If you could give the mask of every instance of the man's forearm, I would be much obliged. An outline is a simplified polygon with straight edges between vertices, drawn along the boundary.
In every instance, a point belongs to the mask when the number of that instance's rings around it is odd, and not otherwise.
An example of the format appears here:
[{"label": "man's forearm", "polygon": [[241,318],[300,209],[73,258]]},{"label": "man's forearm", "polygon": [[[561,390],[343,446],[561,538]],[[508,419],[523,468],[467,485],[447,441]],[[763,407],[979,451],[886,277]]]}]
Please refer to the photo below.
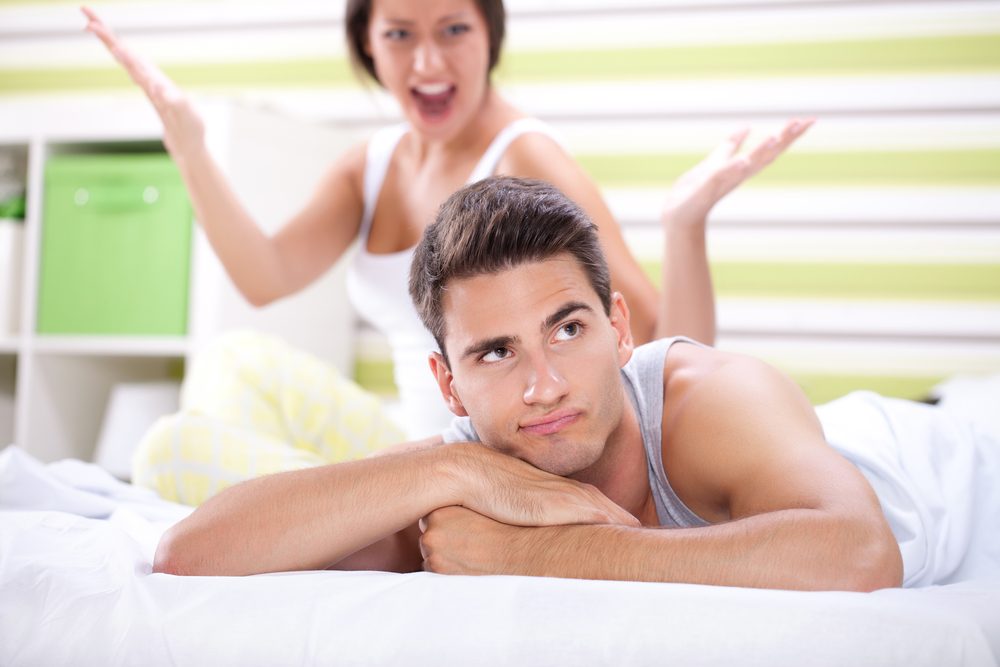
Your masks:
[{"label": "man's forearm", "polygon": [[898,549],[892,537],[882,534],[875,523],[842,518],[818,510],[794,509],[769,513],[714,526],[689,529],[657,529],[604,525],[585,525],[529,528],[511,536],[506,558],[508,574],[620,580],[678,582],[717,585],[808,590],[872,590],[901,584],[902,568]]},{"label": "man's forearm", "polygon": [[449,447],[445,446],[278,474],[244,482],[213,497],[166,534],[158,547],[153,570],[177,574],[238,575],[266,572],[325,568],[353,553],[408,526],[433,509],[459,502],[449,481]]},{"label": "man's forearm", "polygon": [[[555,525],[599,522],[630,523],[634,518],[592,487],[536,469],[524,462],[473,443],[440,444],[435,438],[414,449],[358,461],[271,475],[239,484],[210,499],[163,537],[154,560],[154,571],[181,574],[228,575],[324,568],[329,566],[397,569],[419,565],[416,530],[398,534],[435,510],[453,505],[466,507],[483,516],[510,525]],[[521,493],[509,492],[515,484]]]}]

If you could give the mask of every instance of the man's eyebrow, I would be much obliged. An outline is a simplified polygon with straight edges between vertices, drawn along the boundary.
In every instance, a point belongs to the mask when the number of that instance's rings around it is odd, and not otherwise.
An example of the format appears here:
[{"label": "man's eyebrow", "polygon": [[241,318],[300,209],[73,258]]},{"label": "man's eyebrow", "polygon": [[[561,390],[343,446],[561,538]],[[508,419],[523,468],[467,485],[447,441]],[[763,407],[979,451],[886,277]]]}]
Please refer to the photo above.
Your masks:
[{"label": "man's eyebrow", "polygon": [[572,301],[564,305],[546,319],[540,328],[541,332],[544,333],[553,326],[569,315],[579,310],[583,310],[592,313],[594,312],[590,306],[582,302]]},{"label": "man's eyebrow", "polygon": [[469,345],[463,352],[461,356],[464,359],[470,356],[476,356],[500,348],[507,347],[520,341],[517,336],[500,336],[482,340]]}]

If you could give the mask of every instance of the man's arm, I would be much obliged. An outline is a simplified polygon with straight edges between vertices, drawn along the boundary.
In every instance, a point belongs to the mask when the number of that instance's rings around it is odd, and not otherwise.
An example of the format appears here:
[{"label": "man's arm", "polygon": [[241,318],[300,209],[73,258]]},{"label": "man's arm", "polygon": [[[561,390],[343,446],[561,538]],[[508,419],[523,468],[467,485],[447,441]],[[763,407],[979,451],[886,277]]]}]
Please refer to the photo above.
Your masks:
[{"label": "man's arm", "polygon": [[[673,582],[800,590],[839,590],[868,591],[901,585],[901,571],[888,549],[847,519],[842,521],[816,510],[784,510],[703,528],[678,529],[629,527],[617,525],[579,525],[526,528],[502,524],[463,508],[447,507],[436,511],[424,520],[425,530],[421,543],[424,570],[448,574],[502,574],[630,581]],[[853,552],[849,559],[841,560],[832,555]]]},{"label": "man's arm", "polygon": [[901,585],[902,558],[873,491],[861,474],[826,444],[812,408],[791,381],[757,361],[739,359],[695,382],[685,398],[685,407],[675,412],[666,454],[668,473],[686,489],[695,488],[701,507],[715,506],[720,523],[704,528],[682,529],[639,528],[609,525],[524,528],[505,526],[473,513],[452,507],[437,511],[425,520],[421,545],[425,568],[443,572],[500,573],[625,580],[658,581],[815,590],[868,590]]},{"label": "man's arm", "polygon": [[[276,474],[238,484],[210,499],[166,533],[157,548],[153,571],[189,575],[239,575],[292,570],[323,569],[331,566],[409,571],[420,568],[414,526],[419,518],[442,506],[461,505],[510,524],[530,525],[601,522],[636,523],[632,517],[592,487],[538,470],[522,461],[489,450],[479,444],[429,446],[364,460]],[[421,444],[440,444],[439,437]]]}]

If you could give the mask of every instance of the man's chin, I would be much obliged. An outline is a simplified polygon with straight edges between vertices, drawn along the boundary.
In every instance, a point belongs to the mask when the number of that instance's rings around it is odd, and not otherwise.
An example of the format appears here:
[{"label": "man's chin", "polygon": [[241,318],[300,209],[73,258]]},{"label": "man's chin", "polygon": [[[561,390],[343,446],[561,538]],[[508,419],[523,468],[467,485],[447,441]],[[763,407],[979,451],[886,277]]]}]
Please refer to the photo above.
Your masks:
[{"label": "man's chin", "polygon": [[561,448],[556,447],[546,452],[544,457],[538,457],[534,460],[525,459],[534,466],[549,473],[565,477],[569,477],[582,472],[594,465],[597,461],[601,452],[600,448],[574,448],[570,451],[565,445]]},{"label": "man's chin", "polygon": [[552,465],[536,466],[545,471],[546,472],[563,477],[571,477],[585,469],[587,466],[582,466],[566,464],[562,464],[560,465]]},{"label": "man's chin", "polygon": [[519,433],[517,437],[501,442],[484,439],[484,443],[494,450],[521,460],[539,469],[559,476],[568,477],[584,471],[596,463],[603,452],[603,446],[586,443],[581,444],[580,440],[570,436],[526,437],[524,433]]}]

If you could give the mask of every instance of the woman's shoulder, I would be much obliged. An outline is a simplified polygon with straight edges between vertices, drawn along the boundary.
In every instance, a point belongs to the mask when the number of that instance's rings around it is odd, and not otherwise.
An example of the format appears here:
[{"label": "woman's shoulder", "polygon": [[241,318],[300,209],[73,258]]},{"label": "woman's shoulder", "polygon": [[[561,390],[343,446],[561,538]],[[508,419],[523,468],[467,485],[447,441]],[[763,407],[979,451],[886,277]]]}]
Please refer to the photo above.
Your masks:
[{"label": "woman's shoulder", "polygon": [[338,179],[346,178],[353,181],[356,178],[361,178],[364,168],[367,142],[363,141],[351,146],[338,155],[334,161],[327,170],[327,177]]},{"label": "woman's shoulder", "polygon": [[528,178],[536,178],[558,183],[564,177],[574,178],[578,176],[575,162],[561,144],[552,128],[542,121],[527,116],[516,121],[519,131],[511,141],[497,164],[496,174]]},{"label": "woman's shoulder", "polygon": [[380,153],[380,146],[385,146],[388,138],[393,145],[399,140],[399,136],[392,137],[388,135],[400,135],[396,126],[375,132],[367,138],[353,144],[341,154],[330,168],[329,173],[332,178],[348,180],[356,189],[359,193],[363,190],[366,168],[374,153]]},{"label": "woman's shoulder", "polygon": [[529,116],[522,116],[506,125],[503,131],[513,132],[514,136],[510,139],[501,161],[501,166],[508,164],[512,166],[531,166],[537,163],[542,163],[555,155],[566,155],[552,127],[543,121]]}]

